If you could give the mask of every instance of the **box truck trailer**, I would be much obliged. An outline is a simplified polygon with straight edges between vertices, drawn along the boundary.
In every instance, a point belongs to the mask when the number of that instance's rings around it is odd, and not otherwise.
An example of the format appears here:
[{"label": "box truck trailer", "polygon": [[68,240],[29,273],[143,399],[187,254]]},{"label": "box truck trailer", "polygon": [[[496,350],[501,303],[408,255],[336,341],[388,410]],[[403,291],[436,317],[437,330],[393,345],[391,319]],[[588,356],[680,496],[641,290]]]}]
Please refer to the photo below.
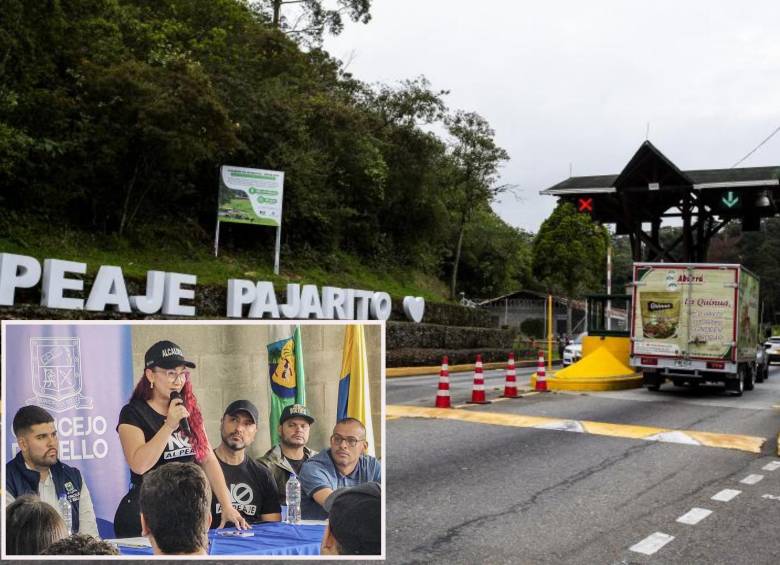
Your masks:
[{"label": "box truck trailer", "polygon": [[753,388],[756,375],[756,352],[759,336],[759,280],[754,274],[738,264],[634,263],[633,280],[630,363],[643,374],[643,383],[649,390],[658,390],[667,379],[677,386],[696,386],[703,382],[723,383],[735,396]]}]

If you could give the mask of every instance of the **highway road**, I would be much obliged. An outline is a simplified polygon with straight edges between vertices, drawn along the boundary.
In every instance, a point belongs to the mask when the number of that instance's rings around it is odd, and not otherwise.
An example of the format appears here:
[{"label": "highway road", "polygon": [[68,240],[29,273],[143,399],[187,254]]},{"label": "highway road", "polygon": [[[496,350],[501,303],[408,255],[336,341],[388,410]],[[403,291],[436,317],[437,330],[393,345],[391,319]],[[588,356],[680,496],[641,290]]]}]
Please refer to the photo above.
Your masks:
[{"label": "highway road", "polygon": [[[388,379],[386,384],[387,420],[387,558],[389,563],[647,564],[780,564],[780,459],[777,455],[777,437],[780,430],[780,366],[774,365],[769,379],[741,397],[728,396],[720,387],[678,388],[668,385],[657,393],[639,389],[612,392],[531,394],[519,399],[503,399],[488,405],[463,405],[470,396],[472,373],[451,375],[453,410],[433,410],[438,375]],[[488,398],[496,399],[503,389],[504,371],[487,371],[485,384]],[[527,388],[532,369],[518,369],[519,386]]]}]

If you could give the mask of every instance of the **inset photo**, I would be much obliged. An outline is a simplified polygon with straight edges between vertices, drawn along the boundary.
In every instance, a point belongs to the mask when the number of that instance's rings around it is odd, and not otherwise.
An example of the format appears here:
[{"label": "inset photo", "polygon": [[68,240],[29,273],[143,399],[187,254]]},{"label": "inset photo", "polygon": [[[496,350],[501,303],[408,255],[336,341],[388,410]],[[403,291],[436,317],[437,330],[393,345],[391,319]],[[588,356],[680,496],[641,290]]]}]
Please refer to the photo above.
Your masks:
[{"label": "inset photo", "polygon": [[367,321],[357,324],[301,321],[295,324],[223,321],[56,322],[50,321],[15,321],[2,324],[3,502],[6,510],[2,540],[2,557],[39,559],[51,556],[115,555],[130,558],[165,556],[211,559],[325,556],[348,559],[383,559],[385,554],[384,423],[384,323]]}]

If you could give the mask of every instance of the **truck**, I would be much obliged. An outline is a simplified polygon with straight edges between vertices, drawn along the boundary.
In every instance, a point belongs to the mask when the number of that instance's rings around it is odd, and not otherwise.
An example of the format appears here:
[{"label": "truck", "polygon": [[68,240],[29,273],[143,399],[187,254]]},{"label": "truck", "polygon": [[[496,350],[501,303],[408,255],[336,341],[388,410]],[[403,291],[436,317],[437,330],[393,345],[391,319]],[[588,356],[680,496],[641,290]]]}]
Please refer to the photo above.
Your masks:
[{"label": "truck", "polygon": [[638,262],[633,265],[630,365],[642,373],[643,386],[655,392],[669,379],[676,386],[696,386],[705,382],[724,384],[727,391],[739,397],[746,390],[753,390],[757,375],[756,352],[759,341],[759,278],[739,264],[655,263]]}]

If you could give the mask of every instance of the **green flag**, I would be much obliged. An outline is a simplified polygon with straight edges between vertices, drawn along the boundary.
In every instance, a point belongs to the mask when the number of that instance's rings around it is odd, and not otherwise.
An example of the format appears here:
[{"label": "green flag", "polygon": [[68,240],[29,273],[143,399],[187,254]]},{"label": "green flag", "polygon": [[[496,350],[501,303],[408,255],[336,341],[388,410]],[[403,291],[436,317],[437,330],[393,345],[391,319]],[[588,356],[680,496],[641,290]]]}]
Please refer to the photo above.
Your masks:
[{"label": "green flag", "polygon": [[282,410],[287,406],[293,404],[306,404],[305,391],[305,375],[302,348],[300,326],[282,325],[270,326],[270,342],[267,346],[269,369],[270,401],[269,426],[272,445],[276,445],[279,441],[278,426]]}]

